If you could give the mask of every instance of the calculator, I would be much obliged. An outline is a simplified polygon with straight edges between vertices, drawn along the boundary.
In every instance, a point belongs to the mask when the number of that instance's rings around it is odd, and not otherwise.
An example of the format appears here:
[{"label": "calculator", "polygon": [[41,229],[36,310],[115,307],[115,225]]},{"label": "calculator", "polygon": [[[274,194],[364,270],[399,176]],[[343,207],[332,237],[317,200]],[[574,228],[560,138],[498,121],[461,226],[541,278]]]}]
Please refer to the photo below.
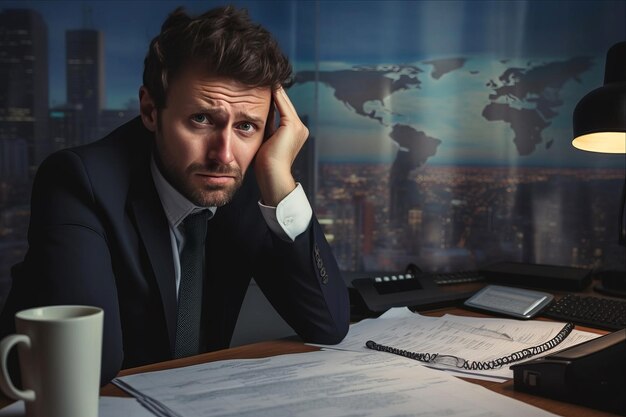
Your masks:
[{"label": "calculator", "polygon": [[464,302],[465,306],[478,309],[510,316],[522,319],[529,319],[535,316],[552,302],[553,295],[545,292],[523,289],[519,288],[495,285],[488,285],[475,294]]}]

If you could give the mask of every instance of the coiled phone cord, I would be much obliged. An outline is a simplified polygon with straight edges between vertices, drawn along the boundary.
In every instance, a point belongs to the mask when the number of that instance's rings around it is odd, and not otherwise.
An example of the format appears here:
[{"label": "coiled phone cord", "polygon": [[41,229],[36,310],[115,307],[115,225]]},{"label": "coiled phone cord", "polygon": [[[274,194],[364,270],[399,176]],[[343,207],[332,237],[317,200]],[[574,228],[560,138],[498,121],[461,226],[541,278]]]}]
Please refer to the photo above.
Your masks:
[{"label": "coiled phone cord", "polygon": [[574,328],[574,323],[567,323],[553,338],[539,345],[518,351],[504,357],[489,361],[470,361],[451,355],[445,355],[434,353],[417,353],[399,349],[392,347],[378,344],[370,340],[366,342],[366,347],[370,349],[395,354],[426,363],[442,364],[468,370],[487,370],[496,369],[509,364],[515,362],[537,355],[553,348],[559,344],[571,333]]}]

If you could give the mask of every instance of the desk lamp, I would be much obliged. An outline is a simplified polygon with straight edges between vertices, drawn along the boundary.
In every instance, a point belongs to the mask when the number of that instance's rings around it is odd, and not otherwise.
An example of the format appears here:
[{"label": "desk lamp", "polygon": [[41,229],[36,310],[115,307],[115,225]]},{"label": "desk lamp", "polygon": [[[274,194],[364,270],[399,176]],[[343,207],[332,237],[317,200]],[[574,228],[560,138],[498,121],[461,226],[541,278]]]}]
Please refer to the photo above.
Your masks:
[{"label": "desk lamp", "polygon": [[[626,40],[612,46],[607,53],[604,82],[603,86],[594,90],[583,97],[576,106],[573,117],[573,126],[574,138],[571,145],[585,151],[618,154],[626,154]],[[626,273],[614,271],[614,274],[607,271],[600,289],[615,295],[626,296]],[[626,204],[626,177],[622,192],[619,213],[619,236],[618,241],[619,245],[626,246],[626,227],[624,223]]]}]

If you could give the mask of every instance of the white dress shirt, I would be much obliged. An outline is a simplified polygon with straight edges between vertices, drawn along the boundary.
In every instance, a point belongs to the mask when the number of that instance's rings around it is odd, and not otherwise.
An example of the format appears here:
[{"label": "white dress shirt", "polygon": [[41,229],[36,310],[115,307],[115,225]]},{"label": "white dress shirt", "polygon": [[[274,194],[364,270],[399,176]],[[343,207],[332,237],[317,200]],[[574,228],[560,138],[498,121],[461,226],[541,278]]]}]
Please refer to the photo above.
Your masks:
[{"label": "white dress shirt", "polygon": [[[210,218],[216,213],[218,207],[200,207],[195,205],[178,192],[163,176],[157,166],[153,156],[151,163],[151,170],[155,186],[169,225],[175,274],[176,290],[178,295],[181,274],[180,255],[184,246],[184,236],[179,227],[183,221],[189,214],[208,209],[211,213]],[[267,206],[258,201],[261,212],[271,231],[285,241],[294,241],[296,237],[302,233],[308,228],[312,215],[312,209],[301,185],[298,182],[296,188],[281,201],[277,207]]]}]

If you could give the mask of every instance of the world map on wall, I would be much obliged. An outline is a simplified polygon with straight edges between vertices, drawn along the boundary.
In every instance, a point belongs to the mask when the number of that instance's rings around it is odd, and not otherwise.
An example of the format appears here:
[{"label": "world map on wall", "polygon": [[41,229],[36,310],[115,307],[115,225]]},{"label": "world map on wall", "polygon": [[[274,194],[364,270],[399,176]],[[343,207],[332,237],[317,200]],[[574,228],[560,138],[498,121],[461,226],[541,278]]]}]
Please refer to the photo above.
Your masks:
[{"label": "world map on wall", "polygon": [[511,132],[512,140],[519,156],[531,155],[541,144],[546,150],[552,146],[554,138],[544,138],[544,132],[559,115],[559,108],[563,105],[562,88],[570,81],[581,83],[580,77],[593,66],[593,59],[589,57],[578,57],[548,62],[527,62],[523,65],[513,65],[506,60],[497,61],[499,68],[504,68],[495,76],[485,76],[480,66],[475,64],[476,60],[460,57],[456,58],[421,61],[418,65],[393,65],[355,66],[345,69],[326,71],[301,71],[296,74],[295,85],[318,81],[330,88],[335,98],[357,115],[370,119],[390,128],[389,138],[398,144],[399,149],[396,165],[401,159],[406,171],[418,167],[437,154],[438,147],[447,138],[437,137],[426,128],[420,130],[409,123],[402,123],[403,116],[387,105],[397,94],[408,91],[423,91],[426,77],[430,77],[427,89],[436,86],[438,82],[459,72],[480,80],[480,94],[485,97],[482,107],[481,117],[485,123],[503,122]]}]

